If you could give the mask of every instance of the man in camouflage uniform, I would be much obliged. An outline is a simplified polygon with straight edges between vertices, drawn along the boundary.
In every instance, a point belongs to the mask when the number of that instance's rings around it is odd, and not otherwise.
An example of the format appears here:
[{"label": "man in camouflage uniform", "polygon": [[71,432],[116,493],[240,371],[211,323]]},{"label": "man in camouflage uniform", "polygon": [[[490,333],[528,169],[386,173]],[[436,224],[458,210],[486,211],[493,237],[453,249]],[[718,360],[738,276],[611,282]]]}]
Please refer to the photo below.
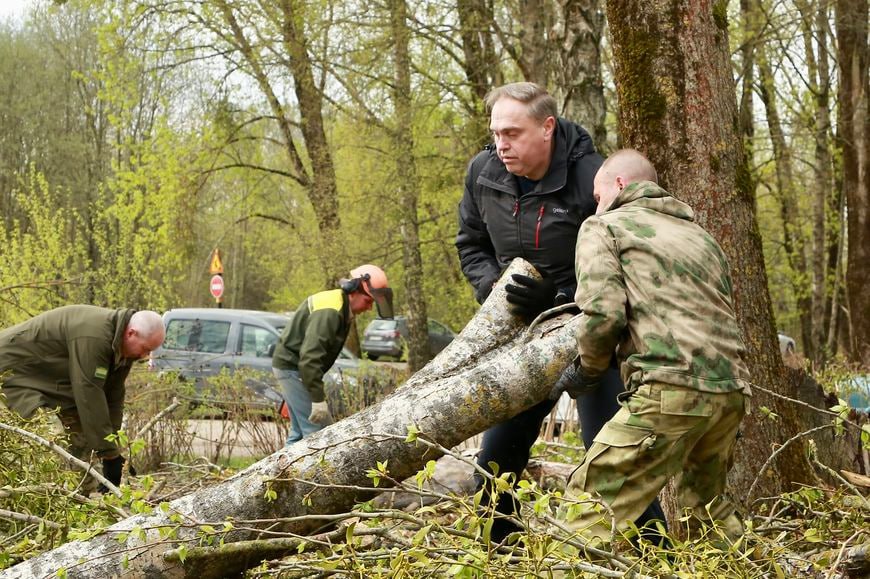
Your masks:
[{"label": "man in camouflage uniform", "polygon": [[[627,528],[656,496],[671,476],[678,475],[680,506],[693,508],[693,522],[723,521],[729,534],[736,535],[743,530],[730,502],[722,495],[740,421],[748,408],[749,384],[742,340],[733,309],[731,277],[724,253],[711,235],[693,221],[693,210],[657,185],[655,170],[646,158],[635,150],[622,150],[608,158],[595,177],[596,216],[588,218],[581,227],[576,246],[577,291],[575,297],[587,320],[577,334],[579,354],[556,388],[570,390],[595,381],[606,369],[616,347],[627,392],[620,397],[621,408],[597,435],[584,460],[568,481],[568,496],[576,498],[584,491],[598,496],[612,509],[619,530]],[[608,541],[612,523],[608,513],[589,509],[571,523],[574,529]]]}]

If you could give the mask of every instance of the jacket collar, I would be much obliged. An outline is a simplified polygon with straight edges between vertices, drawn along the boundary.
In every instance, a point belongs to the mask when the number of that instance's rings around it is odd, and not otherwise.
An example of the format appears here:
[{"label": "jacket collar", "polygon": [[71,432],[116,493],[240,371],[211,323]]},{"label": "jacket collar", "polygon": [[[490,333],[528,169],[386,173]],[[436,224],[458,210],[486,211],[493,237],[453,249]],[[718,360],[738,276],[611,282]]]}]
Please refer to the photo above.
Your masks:
[{"label": "jacket collar", "polygon": [[607,208],[605,213],[621,207],[639,207],[652,210],[678,218],[690,221],[694,221],[694,212],[689,205],[677,199],[670,193],[651,181],[640,181],[628,185],[618,194]]},{"label": "jacket collar", "polygon": [[136,310],[130,309],[121,309],[115,311],[114,317],[115,331],[112,343],[112,348],[114,356],[113,362],[115,367],[119,366],[123,362],[124,358],[122,352],[123,336],[130,319]]}]

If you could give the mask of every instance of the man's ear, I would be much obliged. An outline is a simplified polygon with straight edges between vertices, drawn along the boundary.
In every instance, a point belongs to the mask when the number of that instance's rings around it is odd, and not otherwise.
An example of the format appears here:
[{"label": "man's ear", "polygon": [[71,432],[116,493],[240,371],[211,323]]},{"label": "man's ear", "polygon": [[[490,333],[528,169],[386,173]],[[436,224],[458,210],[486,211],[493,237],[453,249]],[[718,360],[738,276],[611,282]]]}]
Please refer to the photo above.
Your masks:
[{"label": "man's ear", "polygon": [[622,177],[617,175],[616,179],[616,183],[619,191],[621,192],[626,186],[626,180]]},{"label": "man's ear", "polygon": [[556,123],[556,119],[552,116],[548,116],[543,123],[544,133],[545,137],[549,139],[552,138],[555,129]]}]

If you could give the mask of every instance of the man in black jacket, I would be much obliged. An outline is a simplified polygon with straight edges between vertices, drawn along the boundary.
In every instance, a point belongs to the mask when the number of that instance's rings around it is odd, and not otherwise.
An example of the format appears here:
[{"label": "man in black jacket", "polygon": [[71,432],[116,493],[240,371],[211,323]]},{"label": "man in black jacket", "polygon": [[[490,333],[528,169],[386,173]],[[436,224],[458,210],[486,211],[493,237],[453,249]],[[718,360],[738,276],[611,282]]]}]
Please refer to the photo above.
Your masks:
[{"label": "man in black jacket", "polygon": [[[578,125],[557,116],[557,103],[544,89],[532,83],[522,82],[497,87],[486,96],[486,105],[491,114],[490,127],[494,142],[473,158],[467,171],[464,193],[459,206],[460,227],[456,242],[463,272],[475,290],[478,302],[482,303],[510,261],[519,256],[533,264],[543,276],[542,281],[516,274],[506,288],[512,311],[529,323],[542,311],[573,300],[576,287],[574,268],[574,248],[581,223],[595,213],[597,204],[593,196],[593,179],[603,161],[587,132]],[[530,449],[538,436],[543,421],[557,401],[546,400],[485,432],[477,464],[490,471],[489,462],[499,464],[499,473],[512,472],[517,480],[528,463]],[[617,395],[625,389],[614,366],[603,375],[600,388],[578,398],[582,434],[587,449],[598,431],[618,411]],[[492,527],[491,538],[498,543],[518,528],[510,521],[499,517]],[[638,520],[638,525],[664,516],[656,500]],[[496,507],[501,514],[514,514],[516,507],[510,497],[502,495]]]}]

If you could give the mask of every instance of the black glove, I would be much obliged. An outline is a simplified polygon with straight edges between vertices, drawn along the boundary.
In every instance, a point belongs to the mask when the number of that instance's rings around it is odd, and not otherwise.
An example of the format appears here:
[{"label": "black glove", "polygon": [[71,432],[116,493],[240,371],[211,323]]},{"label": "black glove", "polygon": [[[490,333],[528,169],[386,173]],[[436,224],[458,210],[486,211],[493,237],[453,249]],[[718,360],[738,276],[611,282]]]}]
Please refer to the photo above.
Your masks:
[{"label": "black glove", "polygon": [[[120,486],[123,466],[125,458],[121,455],[110,459],[103,459],[102,464],[103,476],[116,486]],[[102,483],[98,490],[104,493],[108,490]]]},{"label": "black glove", "polygon": [[510,312],[521,317],[528,325],[542,312],[553,307],[556,294],[556,289],[552,280],[545,278],[540,280],[520,274],[512,274],[512,279],[517,285],[509,284],[505,287],[507,294],[506,299],[511,304]]},{"label": "black glove", "polygon": [[549,396],[549,400],[557,400],[561,396],[563,392],[567,392],[571,398],[576,398],[581,395],[588,393],[596,389],[600,386],[600,378],[592,379],[585,376],[581,368],[572,363],[564,371],[551,390]]}]

